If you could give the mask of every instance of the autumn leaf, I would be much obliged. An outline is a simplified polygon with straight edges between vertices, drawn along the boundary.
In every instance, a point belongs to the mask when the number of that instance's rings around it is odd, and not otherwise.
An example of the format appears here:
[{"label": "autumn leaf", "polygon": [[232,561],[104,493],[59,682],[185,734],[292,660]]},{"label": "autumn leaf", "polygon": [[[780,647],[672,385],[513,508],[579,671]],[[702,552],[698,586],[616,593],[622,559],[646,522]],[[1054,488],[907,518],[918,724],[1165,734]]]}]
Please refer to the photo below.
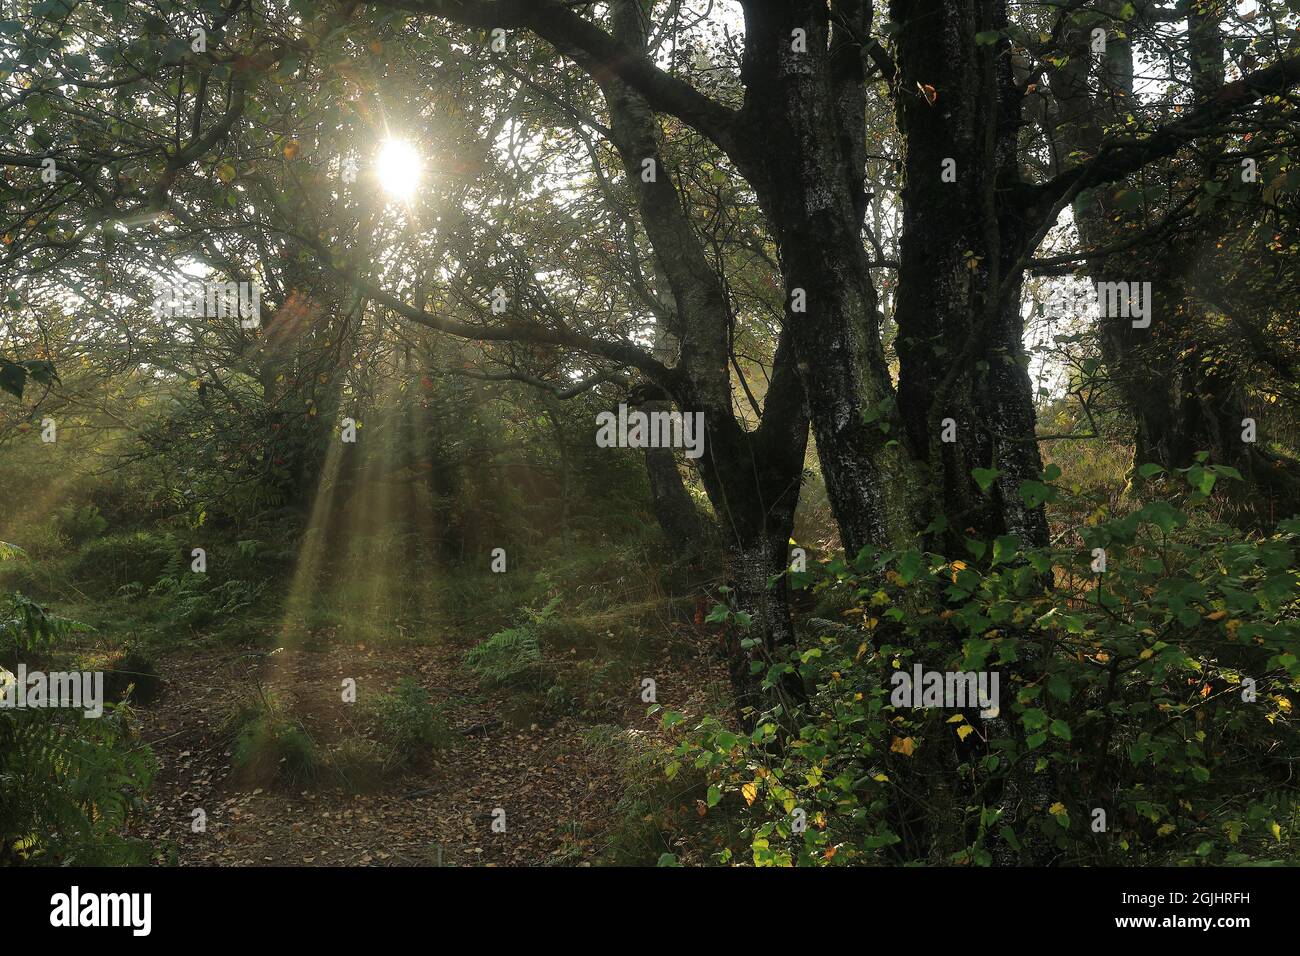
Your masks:
[{"label": "autumn leaf", "polygon": [[300,154],[300,144],[295,138],[285,143],[283,150],[286,160],[292,161]]},{"label": "autumn leaf", "polygon": [[894,737],[891,744],[891,752],[897,752],[909,757],[913,754],[915,747],[915,741],[911,736],[903,738]]},{"label": "autumn leaf", "polygon": [[743,796],[746,801],[747,805],[752,805],[757,797],[757,787],[752,783],[747,783],[742,786],[741,791]]}]

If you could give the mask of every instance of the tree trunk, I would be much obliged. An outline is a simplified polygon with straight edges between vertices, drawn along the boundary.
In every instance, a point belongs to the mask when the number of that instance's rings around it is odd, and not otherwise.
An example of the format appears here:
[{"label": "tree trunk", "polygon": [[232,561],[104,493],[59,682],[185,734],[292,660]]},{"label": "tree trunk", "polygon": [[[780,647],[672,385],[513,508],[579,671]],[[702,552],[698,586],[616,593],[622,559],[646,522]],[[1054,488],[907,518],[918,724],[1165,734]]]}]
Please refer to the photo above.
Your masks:
[{"label": "tree trunk", "polygon": [[[1214,298],[1201,276],[1221,274],[1215,262],[1219,247],[1233,228],[1224,215],[1197,214],[1195,221],[1152,243],[1112,255],[1095,255],[1086,262],[1090,281],[1151,281],[1150,327],[1135,329],[1129,316],[1100,316],[1098,344],[1108,375],[1134,421],[1134,466],[1153,462],[1171,471],[1194,464],[1198,452],[1208,452],[1212,461],[1236,467],[1246,482],[1227,486],[1236,505],[1230,513],[1241,525],[1265,528],[1293,508],[1300,497],[1300,472],[1242,440],[1243,420],[1249,416],[1242,368],[1212,360],[1210,334],[1216,323],[1207,306]],[[1096,91],[1088,79],[1087,39],[1080,30],[1070,62],[1049,73],[1065,131],[1064,152],[1086,155],[1096,152],[1106,129],[1121,124],[1134,92],[1134,62],[1130,41],[1119,36],[1109,36]],[[1074,204],[1075,221],[1084,245],[1099,250],[1150,229],[1153,220],[1174,208],[1174,179],[1213,180],[1217,143],[1198,142],[1197,158],[1171,164],[1166,176],[1170,191],[1154,212],[1120,206],[1124,186],[1098,188]],[[1212,100],[1224,84],[1222,10],[1189,7],[1188,24],[1193,93],[1198,105]]]},{"label": "tree trunk", "polygon": [[[672,448],[645,448],[645,459],[652,509],[669,548],[675,559],[697,563],[703,552],[703,530],[695,503],[687,489],[678,465],[676,454]],[[667,401],[652,401],[640,406],[647,415],[667,411],[671,408]]]},{"label": "tree trunk", "polygon": [[[864,146],[840,130],[857,131],[863,122],[863,101],[849,94],[863,83],[861,38],[870,27],[871,9],[860,2],[835,3],[835,27],[827,28],[822,5],[803,0],[749,15],[743,76],[749,93],[745,108],[761,117],[762,143],[749,144],[756,161],[742,169],[755,188],[778,245],[788,293],[787,322],[804,380],[823,476],[846,549],[851,555],[867,544],[902,547],[949,512],[961,533],[988,537],[1011,529],[1037,544],[1046,539],[1043,518],[1028,513],[1011,482],[1037,476],[1032,393],[1025,371],[1003,366],[1023,361],[1017,300],[1027,244],[1036,239],[1022,223],[1031,213],[1014,202],[1020,183],[1015,151],[1021,104],[1005,50],[974,43],[976,32],[998,30],[1007,24],[1003,5],[935,0],[895,4],[898,122],[905,149],[904,225],[896,309],[900,374],[897,401],[882,349],[878,297],[861,232],[868,200],[863,190]],[[987,501],[970,476],[973,467],[998,468],[1008,489]],[[790,53],[790,36],[796,28],[806,31],[808,51],[828,51],[823,57]],[[958,423],[954,443],[942,441],[944,419]]]},{"label": "tree trunk", "polygon": [[[728,560],[727,572],[739,607],[751,616],[750,636],[759,639],[752,652],[735,639],[729,647],[729,668],[739,711],[746,720],[760,707],[759,678],[751,674],[751,658],[767,659],[791,646],[793,637],[784,577],[769,587],[768,576],[785,572],[786,550],[800,489],[808,432],[808,416],[789,338],[783,333],[776,349],[759,427],[746,431],[734,413],[730,378],[729,309],[728,295],[677,193],[671,169],[659,147],[660,130],[654,114],[644,97],[611,74],[596,76],[609,110],[611,139],[618,150],[657,264],[656,273],[668,286],[658,292],[670,327],[665,330],[681,345],[677,363],[661,381],[654,382],[684,414],[702,414],[705,428],[703,455],[695,463],[717,518]],[[617,0],[611,5],[613,33],[632,49],[645,49],[648,23],[637,0]],[[671,486],[675,461],[646,459],[652,481]],[[655,176],[642,177],[644,162],[652,160]],[[682,511],[680,499],[670,507],[675,517]]]},{"label": "tree trunk", "polygon": [[[793,512],[786,516],[772,516],[766,528],[749,530],[744,539],[731,542],[726,550],[727,579],[733,589],[736,609],[749,615],[752,621],[749,630],[726,634],[729,671],[735,699],[735,711],[743,726],[752,728],[754,715],[772,701],[781,704],[786,711],[806,697],[800,680],[789,678],[780,681],[771,699],[763,693],[761,686],[766,669],[795,643],[789,603],[788,579],[785,573],[788,567],[789,537],[793,524]],[[758,637],[760,643],[749,651],[740,646],[740,641],[747,637]]]}]

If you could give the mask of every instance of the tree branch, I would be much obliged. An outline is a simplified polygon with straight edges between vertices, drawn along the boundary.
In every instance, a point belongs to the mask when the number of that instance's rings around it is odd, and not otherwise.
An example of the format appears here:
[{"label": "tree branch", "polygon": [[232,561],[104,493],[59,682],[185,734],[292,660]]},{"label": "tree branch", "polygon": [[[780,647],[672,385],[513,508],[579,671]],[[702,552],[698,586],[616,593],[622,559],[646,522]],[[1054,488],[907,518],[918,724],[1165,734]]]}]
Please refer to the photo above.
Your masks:
[{"label": "tree branch", "polygon": [[550,0],[367,0],[373,5],[399,8],[419,14],[437,16],[465,26],[487,29],[499,27],[528,29],[571,58],[599,81],[602,74],[615,76],[638,91],[656,111],[674,115],[707,137],[734,159],[738,145],[733,132],[739,113],[709,97],[690,84],[660,69],[643,53],[631,49],[597,26],[572,11],[568,5]]},{"label": "tree branch", "polygon": [[1064,172],[1035,188],[1039,208],[1052,209],[1060,197],[1105,183],[1117,181],[1154,161],[1171,155],[1187,143],[1213,133],[1216,126],[1248,107],[1263,96],[1282,93],[1300,83],[1300,54],[1291,54],[1272,66],[1254,72],[1233,83],[1225,85],[1214,97],[1181,117],[1156,129],[1143,139],[1102,143],[1098,153],[1091,160]]}]

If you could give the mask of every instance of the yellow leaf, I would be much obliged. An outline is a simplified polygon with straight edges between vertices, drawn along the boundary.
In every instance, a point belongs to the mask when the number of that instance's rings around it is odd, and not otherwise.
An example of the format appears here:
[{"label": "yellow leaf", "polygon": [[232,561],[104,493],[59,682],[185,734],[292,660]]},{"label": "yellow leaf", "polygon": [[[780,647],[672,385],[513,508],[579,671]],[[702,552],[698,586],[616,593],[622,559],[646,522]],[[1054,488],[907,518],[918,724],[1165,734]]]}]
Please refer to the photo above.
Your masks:
[{"label": "yellow leaf", "polygon": [[1153,656],[1153,650],[1149,648],[1145,648],[1139,655],[1140,659],[1145,660]]},{"label": "yellow leaf", "polygon": [[1055,802],[1049,809],[1049,813],[1054,816],[1058,816],[1065,815],[1067,812],[1066,807],[1060,802]]},{"label": "yellow leaf", "polygon": [[968,723],[957,728],[957,732],[960,740],[964,741],[966,737],[974,731],[974,728]]},{"label": "yellow leaf", "polygon": [[1206,620],[1213,621],[1217,621],[1226,617],[1228,612],[1224,610],[1219,610],[1207,615],[1206,616]]},{"label": "yellow leaf", "polygon": [[904,738],[894,737],[891,744],[891,752],[897,752],[909,757],[913,754],[915,747],[914,739],[909,736]]},{"label": "yellow leaf", "polygon": [[889,782],[888,776],[884,773],[879,773],[874,775],[872,779],[876,782]]},{"label": "yellow leaf", "polygon": [[1158,828],[1157,833],[1160,836],[1166,836],[1172,833],[1176,830],[1176,826],[1171,823],[1166,823]]},{"label": "yellow leaf", "polygon": [[966,719],[962,713],[958,713],[948,719],[945,723],[959,723]]},{"label": "yellow leaf", "polygon": [[752,805],[756,799],[757,793],[757,789],[755,785],[751,783],[747,783],[741,787],[742,794],[748,805]]}]

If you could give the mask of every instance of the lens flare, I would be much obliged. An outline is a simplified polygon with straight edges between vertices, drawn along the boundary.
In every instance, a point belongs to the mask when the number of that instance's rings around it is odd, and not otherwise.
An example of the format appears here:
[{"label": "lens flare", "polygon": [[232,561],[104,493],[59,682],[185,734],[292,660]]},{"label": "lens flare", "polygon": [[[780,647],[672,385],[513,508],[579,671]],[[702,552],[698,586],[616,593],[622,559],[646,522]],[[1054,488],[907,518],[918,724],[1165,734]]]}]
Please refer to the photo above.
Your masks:
[{"label": "lens flare", "polygon": [[392,198],[403,201],[408,201],[413,197],[421,179],[422,167],[419,154],[410,143],[397,139],[388,139],[381,145],[376,161],[376,173],[383,189]]}]

